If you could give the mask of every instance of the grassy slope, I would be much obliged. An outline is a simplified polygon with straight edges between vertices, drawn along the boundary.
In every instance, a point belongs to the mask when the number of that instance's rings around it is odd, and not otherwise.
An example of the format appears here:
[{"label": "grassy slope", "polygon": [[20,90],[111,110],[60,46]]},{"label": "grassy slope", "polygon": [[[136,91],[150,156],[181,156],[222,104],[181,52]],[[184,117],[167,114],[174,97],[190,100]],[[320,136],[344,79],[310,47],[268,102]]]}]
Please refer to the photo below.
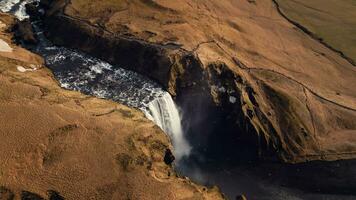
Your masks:
[{"label": "grassy slope", "polygon": [[[275,89],[289,95],[288,100],[293,99],[289,104],[294,105],[303,105],[303,109],[291,109],[287,106],[280,108],[278,115],[272,114],[270,120],[278,130],[278,135],[286,149],[292,149],[291,155],[295,156],[290,162],[298,162],[317,159],[329,160],[340,159],[347,159],[355,156],[356,142],[356,134],[355,114],[356,104],[356,68],[334,52],[294,27],[277,12],[272,1],[268,0],[251,3],[245,0],[182,0],[178,1],[164,0],[132,0],[125,6],[126,0],[110,0],[100,1],[70,0],[70,4],[65,7],[65,15],[89,22],[92,26],[73,20],[73,27],[88,32],[89,38],[95,40],[101,35],[98,26],[116,34],[118,38],[132,37],[136,39],[159,44],[175,43],[179,44],[188,51],[194,51],[205,67],[218,62],[226,64],[229,70],[243,78],[254,87],[258,102],[265,113],[272,110],[271,105],[275,105],[275,100],[264,98],[266,92],[261,86],[259,79]],[[48,24],[52,23],[50,32],[56,33],[54,39],[60,39],[64,37],[59,34],[75,30],[61,25],[67,21],[53,15],[48,17],[59,20],[55,22],[49,20]],[[110,47],[103,59],[112,59],[118,51],[119,45]],[[289,122],[297,127],[292,131],[286,126],[284,112],[295,111],[294,115],[289,116]],[[94,44],[88,43],[77,45],[84,50],[101,48],[100,42]],[[195,83],[195,68],[184,73],[194,75],[184,79],[188,83]],[[70,46],[79,42],[72,40],[68,37],[64,45]],[[107,39],[114,44],[115,40],[105,35],[101,42],[105,43]],[[145,62],[145,56],[137,56],[138,60]],[[51,6],[53,10],[62,9],[61,6]],[[309,131],[306,135],[302,132],[300,127]],[[239,66],[235,65],[237,60],[245,65]],[[145,74],[152,74],[151,70],[144,70]],[[134,61],[130,61],[132,67],[138,64]],[[263,118],[254,117],[254,119],[263,121]],[[154,78],[162,78],[161,73]],[[167,68],[162,65],[158,70]],[[240,92],[242,88],[235,88]],[[89,53],[97,53],[89,50]],[[309,138],[314,137],[315,141]]]},{"label": "grassy slope", "polygon": [[281,0],[277,0],[284,13],[291,19],[301,24],[321,38],[327,43],[333,47],[345,53],[349,57],[355,61],[356,59],[356,0]]},{"label": "grassy slope", "polygon": [[[0,52],[0,199],[4,199],[2,193],[5,187],[10,189],[18,197],[22,190],[33,192],[43,197],[46,196],[47,190],[56,190],[67,199],[138,199],[142,200],[159,199],[222,199],[216,188],[212,190],[198,186],[183,178],[179,178],[163,161],[165,149],[170,147],[169,141],[165,134],[156,126],[144,117],[143,113],[116,103],[83,95],[77,92],[64,90],[60,88],[49,70],[43,66],[42,58],[17,46],[11,42],[11,36],[6,30],[15,20],[8,15],[0,13],[0,39],[5,41],[13,48],[12,52]],[[34,71],[21,72],[17,70],[18,65],[30,69],[33,64],[40,68]]]}]

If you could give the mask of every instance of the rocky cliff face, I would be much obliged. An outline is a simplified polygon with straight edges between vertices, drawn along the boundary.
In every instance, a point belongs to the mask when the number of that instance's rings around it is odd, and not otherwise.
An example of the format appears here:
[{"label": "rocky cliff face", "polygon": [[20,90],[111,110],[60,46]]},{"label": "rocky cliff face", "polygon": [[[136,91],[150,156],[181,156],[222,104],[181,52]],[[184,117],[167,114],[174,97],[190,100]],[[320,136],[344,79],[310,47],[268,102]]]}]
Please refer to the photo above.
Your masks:
[{"label": "rocky cliff face", "polygon": [[13,36],[9,31],[16,21],[10,15],[0,14],[0,136],[0,199],[42,199],[48,196],[48,199],[198,199],[223,199],[222,195],[216,189],[209,189],[199,186],[184,178],[179,178],[170,165],[172,158],[170,153],[171,145],[166,135],[140,112],[113,102],[98,99],[62,89],[57,84],[49,70],[44,67],[42,58],[15,45],[11,40]]},{"label": "rocky cliff face", "polygon": [[[42,6],[47,10],[45,20],[49,37],[58,44],[80,49],[118,65],[144,74],[157,81],[176,97],[185,114],[186,123],[192,138],[198,140],[205,140],[207,145],[213,138],[227,138],[238,149],[229,149],[233,155],[243,147],[255,149],[255,155],[264,155],[269,148],[285,162],[301,162],[313,160],[330,160],[356,158],[356,68],[342,57],[291,24],[278,13],[274,3],[270,0],[254,1],[241,0],[197,1],[186,0],[178,1],[161,0],[105,1],[61,0],[59,1],[42,1]],[[237,140],[236,144],[228,138]]]}]

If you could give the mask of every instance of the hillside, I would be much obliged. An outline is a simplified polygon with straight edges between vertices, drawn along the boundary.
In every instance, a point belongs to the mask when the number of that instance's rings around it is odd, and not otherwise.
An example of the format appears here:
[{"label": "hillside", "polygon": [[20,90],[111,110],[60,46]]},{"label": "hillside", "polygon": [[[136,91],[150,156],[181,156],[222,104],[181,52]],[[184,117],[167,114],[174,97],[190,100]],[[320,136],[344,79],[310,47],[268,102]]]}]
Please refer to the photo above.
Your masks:
[{"label": "hillside", "polygon": [[324,43],[341,52],[351,60],[355,66],[356,54],[356,39],[355,35],[356,31],[356,2],[352,0],[342,0],[344,1],[333,0],[326,1],[320,0],[315,0],[311,1],[305,0],[295,0],[291,1],[287,0],[276,0],[280,6],[281,10],[287,17],[303,26],[317,38],[321,39]]},{"label": "hillside", "polygon": [[12,41],[13,34],[8,31],[16,22],[12,17],[6,14],[0,14],[0,153],[0,199],[30,199],[35,200],[44,198],[53,199],[189,199],[222,199],[221,195],[216,188],[210,189],[197,185],[185,178],[179,178],[170,165],[165,163],[164,158],[172,147],[169,140],[165,134],[139,111],[113,102],[99,99],[63,89],[59,87],[52,74],[44,65],[42,58],[16,45]]},{"label": "hillside", "polygon": [[236,144],[229,139],[224,140],[232,143],[227,152],[236,152],[241,151],[236,147],[256,148],[260,156],[272,148],[281,160],[288,162],[303,162],[313,160],[331,160],[355,158],[356,140],[356,68],[341,56],[307,34],[281,16],[273,2],[269,0],[256,1],[236,0],[207,1],[134,0],[129,2],[123,0],[97,1],[69,0],[52,2],[44,1],[42,5],[47,11],[45,19],[47,27],[47,35],[57,44],[79,49],[118,65],[145,75],[157,81],[175,96],[191,126],[189,134],[208,144],[219,141],[212,138],[242,138]]}]

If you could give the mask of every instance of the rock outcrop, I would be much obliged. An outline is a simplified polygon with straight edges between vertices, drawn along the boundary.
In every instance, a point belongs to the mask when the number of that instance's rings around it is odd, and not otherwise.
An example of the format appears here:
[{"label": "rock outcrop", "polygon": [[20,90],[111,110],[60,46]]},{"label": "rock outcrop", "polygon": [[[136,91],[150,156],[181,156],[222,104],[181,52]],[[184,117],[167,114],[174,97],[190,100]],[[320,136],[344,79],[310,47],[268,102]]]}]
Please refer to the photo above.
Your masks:
[{"label": "rock outcrop", "polygon": [[20,41],[26,44],[27,45],[34,45],[38,42],[33,30],[33,28],[29,19],[26,19],[15,24],[12,31],[14,34],[15,41]]},{"label": "rock outcrop", "polygon": [[[187,0],[177,1],[162,0],[104,1],[63,0],[51,1],[42,1],[42,6],[47,9],[45,18],[47,33],[54,43],[80,49],[122,67],[136,71],[148,76],[160,83],[175,97],[185,113],[185,118],[196,134],[192,137],[201,140],[212,138],[232,138],[239,141],[237,146],[256,147],[256,154],[263,156],[267,149],[271,149],[285,162],[301,162],[313,160],[330,160],[356,158],[356,68],[338,54],[312,38],[282,17],[271,0],[253,1],[242,0],[196,1]],[[240,149],[230,149],[235,152]]]},{"label": "rock outcrop", "polygon": [[0,39],[9,44],[12,49],[11,53],[0,51],[0,158],[0,199],[137,199],[224,199],[216,188],[210,189],[197,185],[185,178],[180,178],[169,165],[164,162],[167,152],[172,148],[165,134],[139,111],[113,102],[86,96],[77,92],[67,91],[60,88],[49,70],[43,66],[42,58],[30,52],[15,45],[12,41],[12,34],[5,30],[11,30],[16,21],[10,16],[6,14],[0,14]]}]

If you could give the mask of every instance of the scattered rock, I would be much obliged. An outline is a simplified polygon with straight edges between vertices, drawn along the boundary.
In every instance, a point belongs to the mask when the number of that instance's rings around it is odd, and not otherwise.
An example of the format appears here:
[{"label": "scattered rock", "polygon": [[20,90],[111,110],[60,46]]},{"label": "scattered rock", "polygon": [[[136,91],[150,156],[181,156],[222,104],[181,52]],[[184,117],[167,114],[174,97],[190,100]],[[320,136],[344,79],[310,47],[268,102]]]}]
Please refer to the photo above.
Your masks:
[{"label": "scattered rock", "polygon": [[0,40],[0,52],[12,52],[13,50],[9,45],[8,43],[1,39]]},{"label": "scattered rock", "polygon": [[9,189],[5,187],[1,186],[0,187],[0,200],[13,200],[14,198],[14,193]]},{"label": "scattered rock", "polygon": [[236,103],[237,100],[236,97],[232,96],[229,97],[229,102],[233,104]]},{"label": "scattered rock", "polygon": [[25,20],[18,22],[13,28],[14,35],[15,37],[15,41],[19,42],[23,42],[26,44],[31,44],[33,45],[38,43],[37,39],[34,33],[33,28],[29,19],[25,19]]},{"label": "scattered rock", "polygon": [[164,158],[164,162],[168,165],[172,165],[173,161],[174,163],[175,158],[171,150],[170,149],[166,149],[165,155]]},{"label": "scattered rock", "polygon": [[45,199],[40,196],[40,195],[27,191],[22,191],[21,194],[21,200],[43,200]]},{"label": "scattered rock", "polygon": [[[166,0],[159,1],[159,6],[148,6],[140,1],[133,1],[126,6],[125,0],[119,1],[115,5],[109,4],[94,3],[84,8],[82,0],[70,0],[62,3],[55,1],[46,1],[47,10],[44,21],[47,36],[56,44],[79,49],[115,64],[125,67],[153,79],[175,96],[183,111],[190,113],[184,119],[192,123],[190,129],[197,133],[201,132],[200,128],[209,131],[204,137],[214,135],[215,130],[222,131],[220,127],[224,127],[224,136],[248,132],[239,144],[246,145],[249,141],[254,146],[266,147],[262,152],[274,151],[280,159],[286,162],[303,162],[313,160],[329,160],[355,158],[356,144],[349,145],[351,140],[355,140],[356,117],[354,97],[344,95],[342,100],[335,92],[342,94],[355,94],[354,67],[340,57],[335,57],[336,61],[331,63],[328,57],[334,57],[334,52],[327,50],[319,42],[311,40],[308,35],[301,34],[282,17],[272,2],[263,2],[259,3],[255,0],[246,0],[234,5],[228,0],[211,1],[205,8],[196,10],[200,7],[199,2],[187,1],[176,3]],[[237,98],[236,104],[231,104],[228,96],[226,103],[219,104],[222,98],[211,89],[223,81],[229,95]],[[185,25],[163,26],[168,21],[184,21]],[[260,16],[247,21],[235,13],[244,13],[250,16]],[[333,84],[329,81],[336,78],[332,74],[342,74],[342,81],[335,80],[340,84]],[[305,98],[305,93],[310,93],[308,108],[299,100]],[[141,16],[152,16],[152,8],[161,13],[153,19]],[[202,12],[207,16],[216,15],[220,18],[200,18]],[[286,30],[282,37],[277,34],[271,34],[277,30]],[[316,130],[304,133],[299,130],[302,125],[307,130]],[[311,48],[318,52],[323,52],[324,56],[319,58]],[[292,61],[298,55],[300,62],[296,66]],[[166,45],[173,41],[179,41],[179,46]],[[142,32],[154,32],[158,36],[152,37]],[[128,15],[123,13],[123,9],[134,10]],[[284,48],[286,42],[296,48]],[[101,26],[97,26],[97,21],[108,22]],[[114,14],[102,11],[115,9]],[[273,109],[273,118],[266,112]],[[262,143],[255,135],[263,136]],[[313,133],[315,136],[316,140],[309,140]],[[177,11],[172,17],[170,9]],[[228,152],[240,152],[237,148]],[[318,66],[325,66],[323,70],[319,70]],[[311,115],[315,123],[310,123]],[[253,112],[240,112],[249,109]],[[239,146],[232,142],[231,147]],[[276,53],[271,53],[270,49],[274,49]],[[274,23],[278,19],[281,23]],[[274,19],[270,18],[272,12]],[[333,138],[338,138],[336,143]],[[279,52],[285,56],[279,56]]]},{"label": "scattered rock", "polygon": [[50,200],[64,200],[65,198],[63,197],[57,192],[53,190],[51,190],[47,191],[47,192],[49,199]]},{"label": "scattered rock", "polygon": [[236,198],[236,200],[247,200],[247,198],[243,195],[238,195]]},{"label": "scattered rock", "polygon": [[17,70],[24,73],[24,72],[31,71],[35,71],[38,69],[36,68],[32,68],[34,69],[30,68],[26,68],[22,66],[17,66]]},{"label": "scattered rock", "polygon": [[[0,53],[1,72],[7,71],[1,74],[0,86],[0,103],[1,111],[0,124],[7,124],[1,127],[2,131],[14,133],[0,140],[2,151],[0,155],[0,160],[5,160],[13,155],[13,147],[12,143],[20,138],[24,139],[16,143],[17,155],[6,165],[0,165],[0,172],[12,170],[19,181],[13,181],[13,177],[9,176],[1,177],[1,182],[10,182],[14,192],[2,187],[0,191],[1,200],[21,199],[35,200],[50,199],[59,200],[64,199],[63,194],[66,199],[112,199],[108,196],[128,194],[127,198],[134,198],[131,194],[149,199],[182,199],[177,195],[193,194],[200,199],[210,195],[212,199],[222,199],[222,195],[217,191],[213,190],[205,193],[196,193],[201,186],[188,182],[182,182],[179,177],[172,176],[163,187],[160,176],[168,172],[170,168],[163,163],[163,154],[170,141],[164,133],[145,118],[140,111],[109,101],[86,96],[79,93],[60,89],[49,70],[38,70],[34,73],[18,73],[17,67],[23,71],[29,69],[40,68],[42,64],[40,57],[16,45],[16,50],[11,53]],[[97,117],[92,113],[103,113],[114,107],[125,113],[108,117]],[[90,188],[99,188],[109,183],[122,186],[117,191],[104,189],[105,193],[98,193]],[[8,15],[0,15],[0,20],[10,26],[15,20]],[[5,41],[13,37],[12,33],[1,29],[1,36]],[[119,151],[123,154],[116,162],[124,167],[114,167],[114,159]],[[48,185],[55,185],[59,188],[61,193],[54,191],[48,191]],[[145,159],[160,154],[160,159],[156,162]],[[154,141],[161,141],[158,149],[150,148]],[[141,140],[141,133],[147,133],[147,140]],[[50,164],[46,163],[45,158],[48,154],[50,158]],[[53,162],[62,167],[57,168],[50,166]],[[24,185],[30,185],[37,190],[27,188],[23,188]],[[27,115],[18,115],[18,111],[24,111]],[[34,97],[42,97],[47,94],[49,98],[31,98]],[[156,192],[159,187],[161,192]],[[129,118],[133,114],[134,119]],[[75,134],[69,134],[72,130]],[[126,138],[130,138],[129,144]],[[28,163],[34,163],[29,167]],[[10,168],[15,165],[19,167]],[[124,166],[129,170],[125,171]],[[141,148],[136,148],[135,144]]]},{"label": "scattered rock", "polygon": [[121,153],[116,156],[116,159],[118,163],[122,168],[125,171],[129,171],[131,168],[133,163],[133,159],[130,155],[123,153]]},{"label": "scattered rock", "polygon": [[38,8],[39,7],[39,3],[36,1],[34,1],[34,2],[26,4],[26,10],[27,14],[29,14],[30,15],[32,19],[39,19],[41,16],[42,15]]}]

